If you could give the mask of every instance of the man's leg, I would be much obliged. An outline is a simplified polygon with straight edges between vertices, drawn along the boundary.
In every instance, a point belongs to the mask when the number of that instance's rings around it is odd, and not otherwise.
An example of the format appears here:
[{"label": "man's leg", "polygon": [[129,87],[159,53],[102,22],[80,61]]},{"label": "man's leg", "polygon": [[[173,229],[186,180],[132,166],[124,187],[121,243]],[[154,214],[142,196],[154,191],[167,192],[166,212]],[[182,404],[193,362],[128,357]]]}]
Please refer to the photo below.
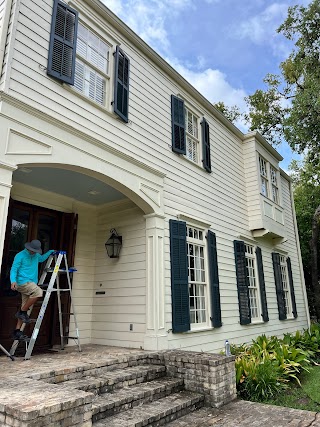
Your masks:
[{"label": "man's leg", "polygon": [[42,296],[43,292],[35,283],[28,283],[18,287],[18,290],[21,294],[22,300],[21,309],[16,313],[17,321],[16,328],[13,334],[14,338],[18,339],[20,335],[24,335],[20,330],[23,323],[29,323],[30,321],[29,316],[28,318],[27,312],[30,307],[35,304],[38,299]]},{"label": "man's leg", "polygon": [[[34,305],[39,298],[40,297],[30,297],[24,302],[21,303],[23,304],[21,307],[20,313],[25,313],[27,314],[28,309],[33,305]],[[16,330],[21,328],[23,322],[24,321],[20,318],[19,317],[16,326]]]}]

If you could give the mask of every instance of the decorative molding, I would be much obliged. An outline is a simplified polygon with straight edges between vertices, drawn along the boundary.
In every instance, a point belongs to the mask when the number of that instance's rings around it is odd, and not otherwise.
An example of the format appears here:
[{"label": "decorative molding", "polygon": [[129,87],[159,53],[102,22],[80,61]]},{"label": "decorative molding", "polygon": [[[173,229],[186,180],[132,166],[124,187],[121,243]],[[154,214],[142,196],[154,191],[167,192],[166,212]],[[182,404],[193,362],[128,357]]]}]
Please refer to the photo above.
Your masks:
[{"label": "decorative molding", "polygon": [[6,169],[10,171],[15,171],[17,168],[17,166],[1,161],[0,162],[0,169]]},{"label": "decorative molding", "polygon": [[[33,116],[43,121],[59,128],[75,136],[116,156],[125,160],[130,163],[139,167],[161,178],[166,177],[166,174],[140,161],[133,158],[129,155],[124,153],[121,151],[109,146],[104,142],[87,134],[60,120],[49,115],[44,112],[13,97],[5,93],[1,92],[0,95],[0,100]],[[11,115],[9,116],[3,113],[3,105],[2,107],[2,112],[0,112],[0,116],[4,117],[9,120],[14,122],[40,134],[45,135],[58,142],[72,147],[76,150],[84,152],[93,157],[98,157],[80,148],[62,140],[46,134],[29,125],[18,120]],[[108,163],[106,160],[99,158],[103,162]]]},{"label": "decorative molding", "polygon": [[12,185],[7,183],[1,182],[0,180],[0,187],[3,186],[3,187],[12,188]]},{"label": "decorative molding", "polygon": [[28,135],[10,128],[9,127],[9,132],[7,140],[7,146],[6,144],[5,154],[11,155],[15,154],[24,155],[30,155],[28,154],[37,155],[52,155],[52,146],[33,138]]},{"label": "decorative molding", "polygon": [[143,193],[159,207],[161,206],[160,197],[160,192],[159,190],[155,188],[150,186],[143,183],[140,183],[140,189],[142,193]]}]

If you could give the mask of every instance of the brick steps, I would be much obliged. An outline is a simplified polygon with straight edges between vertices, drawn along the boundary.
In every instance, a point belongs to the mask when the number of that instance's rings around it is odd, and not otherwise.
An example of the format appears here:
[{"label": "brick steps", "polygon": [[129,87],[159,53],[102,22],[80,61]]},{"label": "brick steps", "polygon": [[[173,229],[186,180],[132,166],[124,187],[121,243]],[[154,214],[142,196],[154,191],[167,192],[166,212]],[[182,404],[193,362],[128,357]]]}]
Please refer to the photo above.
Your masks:
[{"label": "brick steps", "polygon": [[111,416],[117,413],[140,405],[143,403],[151,402],[182,390],[183,386],[183,380],[171,378],[163,378],[151,381],[140,384],[136,384],[129,387],[125,387],[112,393],[105,393],[94,398],[92,409],[92,421],[95,422],[103,418]]},{"label": "brick steps", "polygon": [[66,381],[62,383],[63,387],[72,388],[97,394],[110,393],[117,389],[163,377],[166,371],[165,367],[160,365],[139,365],[141,366],[128,367],[123,369],[107,370],[102,368],[93,375]]},{"label": "brick steps", "polygon": [[150,426],[155,427],[162,426],[178,418],[203,406],[204,402],[204,398],[203,395],[185,391],[181,391],[171,395],[149,403],[145,403],[128,410],[104,419],[94,423],[94,427],[135,427]]}]

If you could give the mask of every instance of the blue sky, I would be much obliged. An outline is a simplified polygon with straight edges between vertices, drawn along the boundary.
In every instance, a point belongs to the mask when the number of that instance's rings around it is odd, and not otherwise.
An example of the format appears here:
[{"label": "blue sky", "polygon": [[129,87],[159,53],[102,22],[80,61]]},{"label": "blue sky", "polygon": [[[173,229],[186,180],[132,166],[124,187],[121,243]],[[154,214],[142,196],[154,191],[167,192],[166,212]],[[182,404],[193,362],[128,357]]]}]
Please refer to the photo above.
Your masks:
[{"label": "blue sky", "polygon": [[[224,101],[228,106],[237,105],[243,110],[247,109],[243,98],[258,89],[264,88],[263,79],[267,73],[279,73],[279,64],[292,49],[293,45],[281,35],[277,34],[276,30],[286,17],[288,8],[296,4],[307,5],[311,0],[144,0],[101,0],[108,7],[146,42],[166,60],[211,102]],[[286,170],[292,158],[298,158],[285,143],[276,148],[284,158],[281,167]],[[247,130],[240,124],[241,131]]]}]

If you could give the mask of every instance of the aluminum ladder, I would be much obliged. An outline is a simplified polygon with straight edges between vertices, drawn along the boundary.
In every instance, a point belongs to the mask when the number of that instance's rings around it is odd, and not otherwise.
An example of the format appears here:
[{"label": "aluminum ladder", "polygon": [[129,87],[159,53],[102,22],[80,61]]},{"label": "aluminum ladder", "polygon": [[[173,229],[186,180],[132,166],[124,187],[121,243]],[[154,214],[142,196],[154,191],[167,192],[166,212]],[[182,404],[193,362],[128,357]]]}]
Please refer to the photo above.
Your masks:
[{"label": "aluminum ladder", "polygon": [[[81,353],[81,349],[79,331],[74,308],[72,296],[72,292],[70,274],[78,270],[72,267],[68,267],[67,259],[65,251],[56,251],[49,256],[38,284],[45,292],[45,296],[42,303],[30,340],[24,340],[26,347],[26,351],[24,359],[26,360],[30,359],[34,347],[49,301],[52,292],[57,292],[57,297],[59,316],[60,338],[60,348],[62,351],[65,347],[65,339],[74,339]],[[64,335],[63,328],[61,304],[61,299],[60,297],[62,292],[69,292],[70,294],[71,307],[72,311],[69,315],[73,315],[76,335],[74,336]],[[65,289],[60,289],[59,282],[59,274],[63,273],[66,274],[68,287]],[[15,340],[10,350],[10,355],[14,356],[16,350],[21,340]],[[47,289],[43,288],[46,277],[48,273],[52,273]],[[26,325],[24,322],[19,330],[23,331]],[[28,310],[28,315],[30,315],[33,307]],[[65,267],[60,267],[63,260]],[[54,266],[52,264],[54,260]]]}]

